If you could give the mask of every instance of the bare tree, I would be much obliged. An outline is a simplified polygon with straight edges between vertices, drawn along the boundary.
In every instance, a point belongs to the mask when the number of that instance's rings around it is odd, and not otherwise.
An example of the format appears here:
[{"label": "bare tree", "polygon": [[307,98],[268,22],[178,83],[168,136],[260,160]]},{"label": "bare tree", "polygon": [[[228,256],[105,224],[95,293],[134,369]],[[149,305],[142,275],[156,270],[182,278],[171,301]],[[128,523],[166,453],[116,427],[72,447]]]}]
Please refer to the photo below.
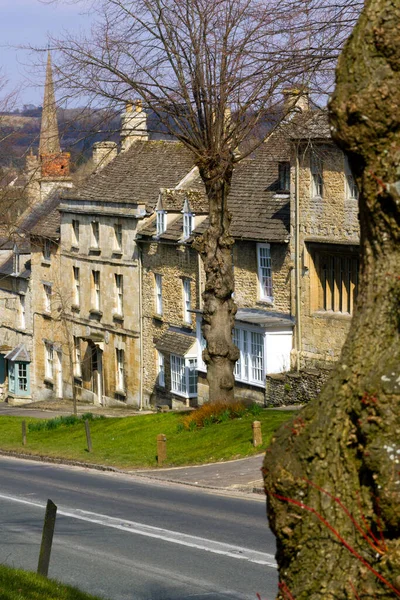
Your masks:
[{"label": "bare tree", "polygon": [[207,366],[211,401],[233,400],[234,390],[233,368],[239,352],[231,340],[236,308],[232,297],[233,287],[231,220],[227,203],[234,165],[261,143],[252,135],[260,121],[268,122],[267,127],[270,131],[277,121],[276,111],[282,91],[286,86],[322,86],[322,66],[332,63],[342,42],[343,32],[357,7],[350,10],[329,2],[324,7],[324,20],[319,20],[316,0],[308,0],[302,3],[254,0],[103,0],[98,7],[98,19],[91,38],[53,40],[53,46],[60,50],[59,75],[70,93],[83,93],[98,101],[120,102],[137,97],[158,116],[160,120],[192,153],[204,184],[209,201],[209,227],[196,246],[202,257],[206,274],[202,329],[208,345],[203,355]]},{"label": "bare tree", "polygon": [[349,336],[335,374],[318,399],[314,401],[290,424],[279,432],[265,459],[265,479],[270,523],[277,537],[282,599],[288,589],[296,600],[332,599],[336,598],[389,599],[400,597],[400,380],[399,375],[400,353],[399,317],[400,281],[400,236],[399,147],[400,56],[399,49],[400,5],[392,0],[369,0],[339,62],[336,89],[329,107],[335,139],[348,154],[360,190],[361,266],[359,294]]}]

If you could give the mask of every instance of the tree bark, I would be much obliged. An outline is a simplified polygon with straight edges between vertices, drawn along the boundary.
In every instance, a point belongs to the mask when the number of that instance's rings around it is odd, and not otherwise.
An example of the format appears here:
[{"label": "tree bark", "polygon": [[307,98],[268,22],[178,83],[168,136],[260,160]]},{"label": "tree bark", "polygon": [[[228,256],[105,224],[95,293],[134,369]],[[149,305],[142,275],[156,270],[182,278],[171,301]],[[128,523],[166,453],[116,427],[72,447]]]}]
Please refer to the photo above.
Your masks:
[{"label": "tree bark", "polygon": [[[339,60],[336,91],[329,106],[334,138],[348,153],[360,190],[361,264],[360,289],[350,331],[338,367],[318,399],[310,403],[293,421],[278,432],[266,454],[264,472],[270,525],[277,537],[278,559],[282,599],[285,585],[296,600],[359,598],[363,599],[400,597],[400,183],[400,6],[397,0],[367,0],[363,13]],[[341,501],[341,506],[327,492]]]},{"label": "tree bark", "polygon": [[198,165],[209,202],[209,227],[200,239],[193,244],[202,257],[206,276],[205,289],[203,293],[203,312],[202,331],[208,345],[203,352],[203,358],[207,366],[207,379],[209,387],[209,402],[234,402],[234,378],[233,371],[235,363],[239,356],[239,352],[232,340],[232,332],[236,308],[232,295],[234,288],[234,280],[232,254],[234,240],[230,234],[231,217],[227,202],[231,184],[233,169],[233,154],[226,160],[204,161]]}]

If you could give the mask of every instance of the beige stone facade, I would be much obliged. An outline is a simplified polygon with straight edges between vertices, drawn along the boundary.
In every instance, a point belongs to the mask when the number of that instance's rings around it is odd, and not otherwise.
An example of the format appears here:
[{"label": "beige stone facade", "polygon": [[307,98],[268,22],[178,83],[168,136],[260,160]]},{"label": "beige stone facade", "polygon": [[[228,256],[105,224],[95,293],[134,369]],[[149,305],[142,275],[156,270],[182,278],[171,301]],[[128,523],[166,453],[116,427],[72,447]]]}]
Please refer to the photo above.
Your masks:
[{"label": "beige stone facade", "polygon": [[[298,266],[300,289],[300,314],[297,318],[296,332],[301,331],[300,348],[297,341],[296,350],[300,351],[300,367],[325,366],[333,365],[338,359],[349,329],[358,285],[358,255],[359,233],[357,192],[343,153],[328,139],[322,140],[309,140],[305,143],[297,142],[292,160],[292,179],[294,183],[298,164],[298,212],[299,256],[296,262],[296,216],[295,185],[292,186],[291,219],[291,251],[294,263]],[[293,273],[293,289],[296,296],[294,271]],[[294,303],[294,315],[298,304]]]}]

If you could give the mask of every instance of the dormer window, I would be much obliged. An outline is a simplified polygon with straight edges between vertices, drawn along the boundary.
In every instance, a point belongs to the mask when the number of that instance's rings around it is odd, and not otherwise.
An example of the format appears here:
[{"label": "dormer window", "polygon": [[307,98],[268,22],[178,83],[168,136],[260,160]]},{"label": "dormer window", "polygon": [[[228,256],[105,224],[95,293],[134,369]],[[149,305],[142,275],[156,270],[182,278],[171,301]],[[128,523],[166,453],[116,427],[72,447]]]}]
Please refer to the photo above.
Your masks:
[{"label": "dormer window", "polygon": [[191,211],[189,203],[187,199],[186,199],[184,204],[183,211],[183,235],[184,239],[187,239],[191,234],[193,230],[194,226],[193,227],[194,221],[194,215]]},{"label": "dormer window", "polygon": [[166,231],[166,212],[162,210],[157,210],[156,213],[156,229],[157,237]]}]

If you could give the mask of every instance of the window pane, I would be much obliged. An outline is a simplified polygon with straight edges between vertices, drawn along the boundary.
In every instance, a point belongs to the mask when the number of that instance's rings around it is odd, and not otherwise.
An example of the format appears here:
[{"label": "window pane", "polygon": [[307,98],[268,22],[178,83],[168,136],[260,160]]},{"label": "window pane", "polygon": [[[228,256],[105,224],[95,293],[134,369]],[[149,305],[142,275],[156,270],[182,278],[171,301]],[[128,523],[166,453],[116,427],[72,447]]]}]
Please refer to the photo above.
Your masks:
[{"label": "window pane", "polygon": [[251,355],[252,375],[252,379],[256,381],[263,381],[264,373],[264,350],[263,335],[255,332],[251,332]]},{"label": "window pane", "polygon": [[187,359],[188,376],[189,394],[190,395],[197,395],[197,359],[193,358],[191,359]]},{"label": "window pane", "polygon": [[261,293],[263,298],[272,298],[272,276],[271,261],[270,248],[267,246],[258,246],[259,273],[259,277],[261,286]]}]

